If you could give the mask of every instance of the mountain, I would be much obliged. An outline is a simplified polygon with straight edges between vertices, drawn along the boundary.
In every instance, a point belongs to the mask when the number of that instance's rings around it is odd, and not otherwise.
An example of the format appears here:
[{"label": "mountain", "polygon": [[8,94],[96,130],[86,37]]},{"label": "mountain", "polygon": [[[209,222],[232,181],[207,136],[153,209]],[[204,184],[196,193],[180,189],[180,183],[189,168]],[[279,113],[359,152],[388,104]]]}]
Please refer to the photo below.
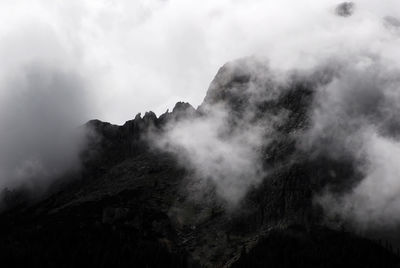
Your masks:
[{"label": "mountain", "polygon": [[[187,103],[178,102],[173,110],[158,117],[151,112],[140,115],[120,126],[95,120],[89,121],[84,127],[89,129],[89,143],[82,154],[82,170],[80,175],[58,184],[44,198],[34,203],[18,203],[0,215],[0,260],[4,267],[79,267],[84,265],[88,267],[353,267],[398,267],[400,259],[389,244],[361,237],[345,228],[340,221],[328,224],[322,208],[314,202],[314,195],[329,186],[334,191],[344,191],[361,179],[350,159],[332,157],[322,153],[311,154],[299,145],[298,136],[310,127],[311,109],[317,87],[330,79],[325,72],[317,72],[311,75],[293,72],[287,75],[284,82],[279,82],[279,76],[257,60],[247,58],[225,64],[218,72],[211,84],[203,103],[196,109]],[[201,199],[192,198],[193,192],[186,189],[193,189],[197,174],[189,163],[180,160],[175,151],[164,150],[154,145],[155,140],[178,122],[189,122],[216,117],[216,106],[226,112],[223,137],[229,140],[242,128],[261,128],[260,142],[257,152],[264,172],[259,175],[263,180],[249,186],[243,197],[234,206],[219,196],[212,183]]]}]

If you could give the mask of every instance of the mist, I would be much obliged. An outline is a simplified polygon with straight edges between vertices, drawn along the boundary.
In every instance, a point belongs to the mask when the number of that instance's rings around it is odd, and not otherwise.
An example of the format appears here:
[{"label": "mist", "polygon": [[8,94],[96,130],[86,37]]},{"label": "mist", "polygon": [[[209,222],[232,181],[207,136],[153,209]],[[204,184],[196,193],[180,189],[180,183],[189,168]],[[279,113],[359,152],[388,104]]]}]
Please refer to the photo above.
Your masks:
[{"label": "mist", "polygon": [[[360,1],[353,3],[314,5],[312,10],[299,9],[300,33],[293,33],[294,37],[280,24],[282,33],[275,37],[276,46],[266,42],[269,52],[260,49],[255,57],[262,60],[267,67],[250,69],[252,77],[275,77],[275,89],[289,82],[290,73],[297,73],[309,78],[320,72],[328,77],[328,82],[318,86],[310,111],[311,122],[309,128],[296,136],[298,148],[313,156],[324,155],[334,159],[349,159],[357,173],[361,174],[361,180],[352,188],[340,193],[331,191],[327,188],[315,196],[315,202],[323,207],[329,218],[338,217],[360,229],[387,227],[399,224],[398,190],[400,185],[397,175],[397,153],[400,125],[398,118],[400,99],[400,66],[398,62],[399,54],[396,49],[399,44],[397,20],[392,16],[398,4],[379,6]],[[162,139],[158,140],[158,146],[177,155],[182,165],[194,169],[194,177],[200,180],[200,186],[211,181],[216,188],[217,194],[230,204],[238,204],[252,187],[256,187],[269,173],[268,167],[262,166],[260,149],[274,138],[274,120],[266,119],[253,124],[248,120],[241,120],[238,126],[240,130],[227,136],[221,135],[229,126],[229,114],[239,113],[245,118],[252,114],[250,106],[238,111],[233,111],[224,106],[208,105],[206,96],[205,105],[210,113],[197,118],[172,123]],[[268,97],[273,99],[280,95],[263,84],[251,83],[248,89],[231,87],[231,93],[235,94],[236,90],[247,90],[253,100],[272,92]],[[308,21],[303,16],[307,14],[312,18]],[[283,114],[275,122],[283,120]]]},{"label": "mist", "polygon": [[23,189],[33,195],[39,196],[45,192],[49,186],[64,175],[76,173],[80,168],[79,154],[85,145],[86,131],[81,125],[86,121],[94,109],[91,100],[90,81],[83,77],[79,66],[79,62],[70,57],[68,51],[51,28],[39,23],[26,26],[27,32],[15,31],[2,38],[2,42],[0,46],[0,58],[3,64],[0,70],[0,191],[7,190]]},{"label": "mist", "polygon": [[398,224],[396,199],[399,183],[396,170],[397,166],[397,151],[399,135],[399,121],[397,115],[399,111],[400,86],[398,77],[400,73],[398,68],[390,65],[378,58],[372,57],[368,61],[352,59],[352,64],[342,65],[331,82],[318,90],[312,113],[312,126],[301,139],[305,149],[317,154],[324,154],[335,159],[351,159],[357,173],[361,174],[362,180],[352,189],[348,189],[346,193],[340,194],[331,192],[327,190],[315,198],[325,209],[331,217],[340,216],[358,228],[367,229]]},{"label": "mist", "polygon": [[77,172],[80,166],[79,154],[85,144],[85,128],[77,128],[81,122],[80,118],[86,113],[86,102],[84,94],[81,90],[83,86],[82,81],[76,74],[54,68],[49,68],[34,64],[22,69],[19,74],[4,81],[1,86],[3,94],[0,103],[0,123],[1,127],[0,134],[0,188],[14,189],[22,187],[32,192],[41,193],[56,179],[68,172]]},{"label": "mist", "polygon": [[[67,1],[5,1],[1,2],[0,57],[3,64],[0,68],[0,187],[12,187],[25,184],[41,185],[64,172],[79,168],[78,153],[82,146],[82,135],[71,134],[80,125],[93,117],[119,124],[146,110],[154,110],[158,115],[173,106],[176,101],[187,101],[197,106],[202,103],[205,91],[220,66],[229,61],[251,55],[269,67],[253,70],[252,77],[259,77],[262,82],[251,83],[250,96],[253,100],[277,98],[264,92],[266,79],[273,72],[276,85],[287,83],[287,74],[294,71],[310,75],[319,69],[329,69],[333,76],[329,83],[317,89],[317,96],[312,107],[312,123],[308,132],[299,134],[298,141],[303,150],[328,154],[334,157],[351,156],[364,179],[347,193],[339,195],[327,191],[315,198],[329,213],[336,214],[358,225],[378,225],[380,219],[385,219],[384,224],[398,224],[396,191],[400,186],[397,176],[396,154],[398,145],[398,101],[400,58],[400,36],[399,29],[400,7],[398,1],[358,1],[342,3],[334,0],[274,1],[186,1],[180,0],[158,1]],[[253,121],[246,119],[254,117],[252,109],[245,108],[239,115],[238,130],[234,131],[226,122],[231,117],[232,109],[219,104],[203,105],[204,112],[200,117],[171,123],[157,146],[177,155],[183,165],[190,166],[202,185],[211,181],[222,198],[232,204],[238,203],[252,187],[256,187],[269,172],[260,162],[260,148],[274,139],[275,126],[285,115]]]},{"label": "mist", "polygon": [[[266,0],[240,1],[236,0],[210,1],[157,0],[145,1],[72,1],[2,1],[0,37],[3,43],[7,44],[9,40],[18,37],[17,44],[31,44],[36,46],[36,50],[15,47],[16,53],[4,55],[7,64],[13,64],[12,57],[59,58],[58,51],[49,46],[46,39],[53,40],[62,48],[63,59],[77,64],[83,77],[92,84],[92,103],[96,108],[90,113],[89,117],[121,124],[138,113],[151,110],[159,115],[179,101],[186,101],[195,106],[200,105],[210,82],[220,67],[229,61],[251,55],[268,58],[272,67],[281,69],[304,68],[319,64],[321,58],[333,57],[335,53],[357,53],[366,48],[383,52],[382,38],[393,39],[390,35],[397,31],[395,22],[399,15],[398,3],[394,1],[354,1],[351,17],[336,16],[336,8],[340,2],[335,0],[321,1],[312,0],[294,1],[286,0],[277,2]],[[398,57],[398,52],[386,51],[389,57]],[[39,43],[36,36],[44,36],[46,41]]]},{"label": "mist", "polygon": [[[212,116],[206,116],[192,120],[185,120],[177,122],[163,135],[162,139],[158,141],[158,146],[166,150],[177,154],[182,164],[190,169],[194,169],[194,177],[201,180],[197,182],[196,188],[200,193],[206,189],[208,180],[216,189],[216,193],[230,204],[235,205],[244,195],[249,187],[260,182],[262,170],[257,154],[257,149],[261,144],[261,129],[256,129],[253,127],[241,126],[237,133],[227,133],[227,121],[228,115],[225,109],[221,108],[212,111]],[[201,196],[196,197],[200,200]]]}]

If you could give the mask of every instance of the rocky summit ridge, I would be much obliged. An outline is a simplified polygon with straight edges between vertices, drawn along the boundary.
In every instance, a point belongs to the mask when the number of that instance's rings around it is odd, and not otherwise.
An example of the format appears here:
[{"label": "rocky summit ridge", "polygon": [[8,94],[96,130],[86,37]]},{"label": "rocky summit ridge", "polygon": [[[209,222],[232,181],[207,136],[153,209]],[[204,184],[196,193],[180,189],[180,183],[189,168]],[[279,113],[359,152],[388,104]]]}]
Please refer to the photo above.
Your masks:
[{"label": "rocky summit ridge", "polygon": [[[399,267],[399,257],[391,248],[383,243],[364,238],[344,229],[339,223],[327,224],[322,210],[313,200],[314,195],[329,184],[334,189],[341,191],[358,180],[358,173],[347,159],[337,159],[321,154],[312,156],[299,146],[297,138],[310,124],[310,110],[317,85],[327,82],[324,75],[305,76],[294,73],[283,83],[278,83],[269,69],[255,59],[242,59],[223,65],[213,80],[203,103],[196,109],[187,103],[178,102],[173,110],[157,117],[152,111],[138,116],[121,126],[94,120],[85,124],[90,131],[90,141],[82,156],[83,167],[79,178],[63,183],[41,200],[32,204],[20,203],[0,215],[0,259],[4,267],[80,267],[84,265],[88,267],[347,267]],[[207,200],[194,200],[186,190],[192,182],[193,171],[180,163],[174,154],[154,148],[147,138],[149,133],[162,133],[172,123],[211,115],[219,104],[228,112],[228,129],[273,122],[274,138],[259,148],[263,168],[268,169],[261,182],[250,189],[234,210],[229,210],[213,191],[208,192]],[[268,139],[269,131],[262,138]],[[279,115],[279,121],[272,120]]]}]

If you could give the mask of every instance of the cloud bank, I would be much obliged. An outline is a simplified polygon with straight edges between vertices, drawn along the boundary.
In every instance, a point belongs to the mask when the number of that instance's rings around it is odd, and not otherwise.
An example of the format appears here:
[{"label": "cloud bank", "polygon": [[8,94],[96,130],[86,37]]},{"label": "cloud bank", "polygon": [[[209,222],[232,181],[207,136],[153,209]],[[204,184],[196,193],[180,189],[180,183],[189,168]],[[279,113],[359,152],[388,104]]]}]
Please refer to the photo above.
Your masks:
[{"label": "cloud bank", "polygon": [[[0,3],[0,60],[0,103],[1,185],[13,184],[30,174],[42,178],[65,169],[69,164],[60,167],[58,163],[74,163],[74,146],[65,145],[64,130],[92,118],[97,118],[120,123],[140,111],[151,110],[161,113],[180,99],[197,105],[201,103],[205,90],[218,68],[227,61],[249,55],[268,60],[269,68],[280,75],[295,69],[306,73],[332,63],[337,74],[331,83],[319,89],[312,119],[313,125],[303,143],[310,146],[330,139],[329,150],[334,155],[351,154],[366,178],[348,195],[330,198],[344,209],[334,210],[344,216],[366,224],[376,222],[379,217],[388,218],[397,211],[396,149],[398,145],[397,101],[400,35],[399,31],[400,5],[397,0],[382,1],[374,0],[340,4],[335,0],[271,1],[254,0],[192,1],[183,0],[115,1],[74,0],[70,1],[5,1]],[[184,122],[177,123],[182,132],[172,127],[167,135],[201,176],[214,180],[213,173],[224,179],[218,182],[220,191],[228,200],[231,196],[242,196],[248,186],[259,181],[259,166],[254,150],[265,135],[258,130],[258,124],[243,127],[239,133],[227,135],[226,121],[227,111],[213,106],[208,109],[217,109],[215,118],[205,115],[190,126]],[[375,184],[379,179],[386,186],[374,191]],[[258,178],[247,182],[242,177]],[[189,137],[197,143],[187,143]]]},{"label": "cloud bank", "polygon": [[8,187],[12,188],[23,186],[33,190],[44,189],[55,177],[60,176],[64,173],[76,170],[79,166],[79,153],[84,144],[85,136],[84,130],[77,127],[80,121],[81,116],[87,112],[86,100],[84,94],[81,90],[83,86],[82,81],[75,73],[51,67],[49,68],[39,64],[25,67],[15,76],[9,78],[1,83],[2,96],[0,103],[0,188]]},{"label": "cloud bank", "polygon": [[[296,72],[310,77],[317,71],[325,71],[329,82],[316,88],[316,96],[311,109],[311,124],[309,129],[298,136],[298,141],[305,150],[312,154],[326,154],[330,157],[351,159],[355,168],[362,176],[361,182],[348,192],[339,194],[327,191],[315,199],[331,215],[337,215],[354,224],[366,228],[398,223],[398,202],[397,198],[400,181],[397,177],[397,153],[400,125],[397,115],[399,111],[400,75],[399,54],[396,49],[400,40],[397,32],[395,19],[388,19],[388,14],[394,15],[393,11],[398,4],[393,2],[385,6],[360,1],[355,3],[345,3],[338,6],[333,3],[328,3],[298,6],[294,4],[289,7],[297,7],[295,16],[289,8],[276,13],[290,15],[299,20],[285,25],[285,19],[275,18],[282,32],[276,33],[272,39],[269,33],[259,35],[265,47],[256,48],[258,58],[267,58],[268,66],[279,78],[279,83],[287,82],[287,73]],[[238,202],[252,186],[257,185],[268,171],[261,167],[256,148],[262,147],[266,142],[258,128],[269,130],[271,139],[273,130],[264,120],[261,124],[240,126],[241,132],[232,139],[223,136],[219,133],[226,128],[226,114],[232,111],[217,106],[214,116],[177,123],[168,132],[162,141],[168,150],[178,153],[186,164],[193,167],[198,177],[215,182],[218,193],[227,200]],[[249,90],[251,96],[256,100],[261,92],[265,92],[265,87],[255,84],[250,84],[249,88],[238,90]],[[285,5],[270,5],[278,10]],[[254,76],[261,76],[254,69]],[[231,93],[237,90],[233,85]],[[247,114],[246,108],[242,113]]]},{"label": "cloud bank", "polygon": [[[214,187],[217,195],[227,201],[229,205],[236,205],[245,195],[249,187],[257,185],[262,179],[263,171],[259,157],[258,151],[262,142],[263,129],[241,123],[232,133],[229,129],[228,123],[229,119],[228,110],[222,107],[212,107],[209,115],[205,115],[194,119],[183,120],[170,124],[168,129],[161,139],[157,140],[157,146],[162,149],[176,154],[183,165],[188,169],[194,171],[193,177],[197,180],[193,190],[197,190],[201,193],[211,185]],[[196,198],[204,198],[200,195]]]},{"label": "cloud bank", "polygon": [[82,76],[78,61],[70,58],[67,50],[50,28],[40,23],[32,25],[24,25],[26,31],[13,31],[6,34],[3,32],[0,48],[0,58],[3,64],[0,68],[0,191],[6,188],[13,189],[21,187],[27,190],[40,194],[56,179],[68,172],[73,172],[79,170],[79,152],[83,148],[85,140],[85,131],[79,127],[93,110],[90,98],[90,83]]},{"label": "cloud bank", "polygon": [[[206,88],[220,66],[231,60],[251,55],[269,58],[272,67],[289,69],[300,66],[304,68],[336,53],[357,53],[364,49],[384,51],[382,38],[391,39],[382,23],[383,17],[400,18],[398,3],[394,0],[384,1],[354,1],[354,12],[352,16],[344,17],[336,16],[335,11],[339,2],[332,0],[325,1],[309,0],[296,1],[286,0],[281,1],[257,0],[248,1],[234,0],[212,1],[163,0],[117,1],[104,0],[96,1],[89,0],[55,1],[41,0],[35,1],[1,1],[1,17],[0,38],[2,44],[16,37],[14,54],[2,53],[2,61],[12,65],[13,57],[41,59],[50,59],[59,57],[56,50],[47,43],[47,38],[62,47],[65,60],[76,62],[83,77],[93,85],[93,104],[96,108],[87,116],[117,123],[122,123],[139,112],[152,110],[159,114],[171,107],[178,101],[186,101],[196,105],[201,103]],[[52,34],[45,36],[46,43],[38,41],[36,36],[43,36],[47,32]],[[35,49],[25,47],[21,44],[34,44]],[[390,51],[390,58],[398,52]],[[396,25],[391,19],[388,25]]]},{"label": "cloud bank", "polygon": [[357,61],[353,59],[351,64],[341,67],[338,75],[333,81],[320,91],[313,114],[313,126],[307,133],[307,140],[314,144],[316,148],[322,148],[330,155],[338,158],[350,155],[354,162],[355,167],[363,178],[354,188],[343,194],[335,194],[328,191],[316,199],[324,207],[330,216],[340,216],[357,227],[365,230],[373,228],[394,227],[400,223],[399,212],[399,195],[400,180],[398,176],[400,125],[398,115],[400,111],[400,69],[396,66],[392,66],[387,62],[375,57],[368,60]]}]

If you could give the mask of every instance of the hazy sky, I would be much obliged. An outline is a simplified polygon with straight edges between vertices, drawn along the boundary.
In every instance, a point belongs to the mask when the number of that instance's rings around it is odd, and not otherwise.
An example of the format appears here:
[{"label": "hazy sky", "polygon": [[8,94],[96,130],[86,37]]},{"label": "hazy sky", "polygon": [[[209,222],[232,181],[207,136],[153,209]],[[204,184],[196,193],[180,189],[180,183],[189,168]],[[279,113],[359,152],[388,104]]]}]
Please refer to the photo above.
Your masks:
[{"label": "hazy sky", "polygon": [[[341,43],[349,41],[348,49],[352,47],[350,37],[355,30],[358,35],[367,37],[377,27],[370,21],[388,15],[396,16],[400,13],[398,1],[356,1],[356,15],[349,19],[339,19],[332,15],[339,1],[329,0],[278,1],[264,0],[205,0],[201,1],[179,0],[67,0],[0,0],[0,77],[1,81],[0,98],[7,99],[5,92],[14,90],[7,82],[26,71],[27,66],[41,66],[50,72],[54,70],[68,72],[82,80],[80,89],[87,98],[86,106],[77,108],[86,111],[76,120],[82,122],[92,118],[98,118],[120,124],[134,117],[136,113],[152,110],[159,114],[170,108],[179,100],[191,102],[194,106],[199,105],[204,97],[208,86],[220,66],[229,60],[255,54],[264,56],[283,65],[290,65],[301,55],[303,64],[312,64],[313,57],[305,57],[309,52],[321,56],[330,52],[330,46],[337,47]],[[71,108],[81,104],[70,103]],[[345,27],[346,23],[356,27]]]}]

